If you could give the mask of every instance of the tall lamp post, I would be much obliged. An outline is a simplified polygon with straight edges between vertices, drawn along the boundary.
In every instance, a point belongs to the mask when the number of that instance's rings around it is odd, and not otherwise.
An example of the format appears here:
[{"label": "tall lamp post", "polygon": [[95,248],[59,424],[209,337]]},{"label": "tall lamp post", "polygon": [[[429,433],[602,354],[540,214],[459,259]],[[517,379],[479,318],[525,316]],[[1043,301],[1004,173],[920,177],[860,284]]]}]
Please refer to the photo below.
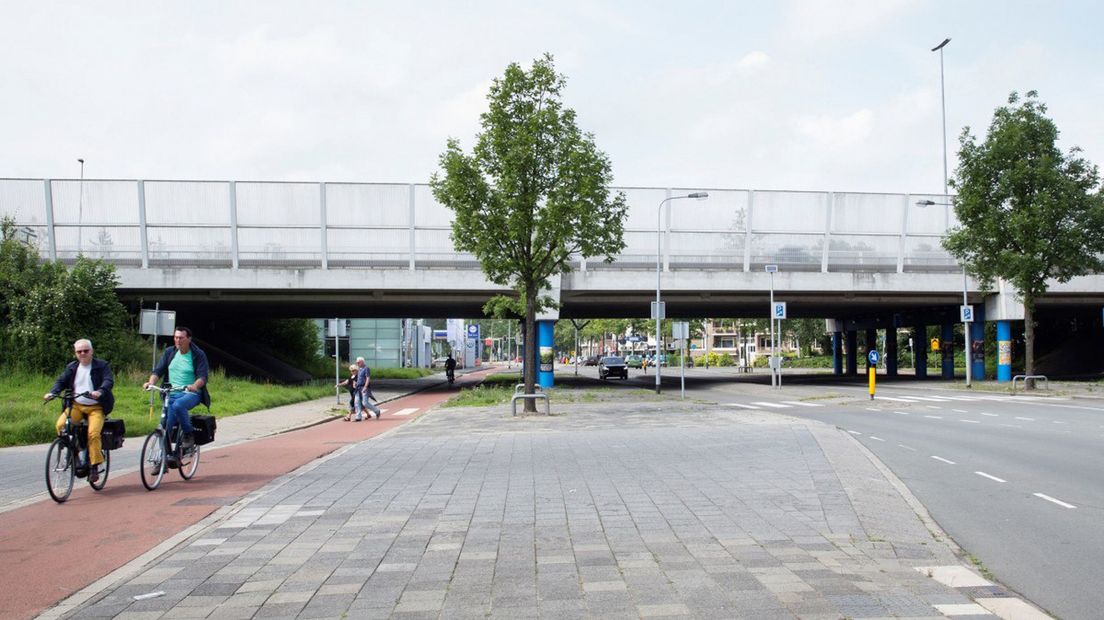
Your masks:
[{"label": "tall lamp post", "polygon": [[656,394],[661,394],[661,337],[662,331],[661,326],[664,315],[663,305],[661,301],[661,268],[662,246],[662,218],[663,206],[668,202],[681,199],[708,199],[708,192],[694,192],[686,195],[668,197],[660,202],[657,213],[657,250],[656,273],[657,278],[656,299],[652,314],[656,321],[656,353],[655,357],[656,371],[655,390]]},{"label": "tall lamp post", "polygon": [[79,195],[78,200],[78,256],[82,251],[82,240],[83,200],[83,188],[84,166],[85,160],[82,158],[77,158],[80,165]]}]

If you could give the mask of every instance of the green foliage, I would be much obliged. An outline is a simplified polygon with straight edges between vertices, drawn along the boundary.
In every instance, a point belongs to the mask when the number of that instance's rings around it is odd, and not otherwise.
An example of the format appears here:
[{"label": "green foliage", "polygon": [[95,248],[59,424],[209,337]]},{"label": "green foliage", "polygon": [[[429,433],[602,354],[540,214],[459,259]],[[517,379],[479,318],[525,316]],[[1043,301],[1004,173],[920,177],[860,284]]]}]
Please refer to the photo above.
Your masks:
[{"label": "green foliage", "polygon": [[[372,379],[415,379],[434,374],[444,371],[433,370],[425,368],[377,368],[372,370]],[[331,369],[331,377],[332,375],[332,367]]]},{"label": "green foliage", "polygon": [[[593,137],[577,128],[575,112],[561,104],[566,78],[555,71],[550,54],[535,61],[528,72],[514,62],[507,67],[504,76],[493,81],[488,97],[488,110],[480,116],[481,129],[472,153],[465,153],[456,139],[450,139],[440,159],[441,172],[432,176],[431,185],[435,198],[455,213],[451,236],[457,250],[474,253],[491,283],[515,288],[517,299],[499,296],[488,303],[484,310],[498,317],[524,309],[527,344],[535,341],[535,314],[549,303],[538,294],[550,287],[552,275],[569,272],[568,258],[602,256],[608,261],[624,248],[623,223],[627,208],[623,194],[611,196],[612,168],[606,155],[596,148]],[[535,367],[528,364],[525,383],[531,388],[535,380]]]},{"label": "green foliage", "polygon": [[729,353],[719,353],[712,351],[707,354],[700,356],[696,359],[696,366],[704,366],[708,363],[708,366],[726,367],[735,366],[735,361]]},{"label": "green foliage", "polygon": [[140,340],[133,332],[127,313],[114,294],[117,281],[114,267],[100,260],[91,260],[81,256],[69,270],[60,262],[39,262],[37,249],[16,238],[13,222],[7,218],[0,225],[2,236],[0,243],[0,365],[6,368],[17,368],[50,372],[58,369],[72,357],[72,343],[79,338],[89,338],[93,343],[97,357],[108,359],[118,368],[145,363]]},{"label": "green foliage", "polygon": [[225,321],[219,326],[222,330],[246,341],[252,346],[256,346],[280,360],[290,365],[310,373],[317,378],[332,378],[334,369],[332,358],[326,358],[319,351],[319,332],[317,324],[309,319],[259,319],[244,317],[238,320]]},{"label": "green foliage", "polygon": [[944,241],[944,246],[967,266],[967,270],[989,287],[997,277],[1012,282],[1024,299],[1027,373],[1033,372],[1033,316],[1035,301],[1048,290],[1048,278],[1059,282],[1104,269],[1104,202],[1096,166],[1082,157],[1076,146],[1066,154],[1057,149],[1058,128],[1046,114],[1046,107],[1032,90],[1022,101],[1015,91],[1009,97],[1007,106],[996,109],[984,143],[978,144],[967,126],[960,137],[959,165],[953,185],[958,190],[954,209],[961,223]]},{"label": "green foliage", "polygon": [[[54,424],[59,414],[58,401],[42,406],[42,397],[53,384],[57,375],[20,371],[0,372],[0,447],[48,442],[55,435]],[[220,417],[230,416],[333,395],[332,380],[309,385],[287,386],[255,383],[245,380],[228,377],[219,368],[211,372],[212,405],[211,414]],[[129,371],[117,371],[114,391],[116,406],[110,417],[124,419],[129,437],[137,437],[146,434],[156,426],[161,406],[156,403],[151,416],[149,404],[149,394],[141,390],[141,384],[148,375],[146,369]],[[207,413],[201,406],[198,412]]]}]

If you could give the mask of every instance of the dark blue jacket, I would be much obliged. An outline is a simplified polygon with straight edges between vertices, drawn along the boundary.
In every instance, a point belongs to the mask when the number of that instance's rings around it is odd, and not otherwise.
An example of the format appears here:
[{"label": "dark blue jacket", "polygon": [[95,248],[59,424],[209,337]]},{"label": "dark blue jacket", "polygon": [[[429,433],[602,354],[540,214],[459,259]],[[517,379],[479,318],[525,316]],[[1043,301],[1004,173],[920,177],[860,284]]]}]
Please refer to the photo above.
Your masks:
[{"label": "dark blue jacket", "polygon": [[[204,384],[200,391],[201,402],[209,409],[211,401],[207,387],[209,368],[208,358],[201,348],[193,342],[190,347],[194,368],[194,373],[197,379],[203,378]],[[178,351],[175,345],[166,348],[160,360],[152,370],[152,374],[160,377],[163,383],[168,382],[168,367]]]},{"label": "dark blue jacket", "polygon": [[[101,391],[99,401],[106,416],[113,410],[114,400],[112,392],[113,384],[113,375],[109,363],[100,359],[93,359],[91,363],[90,379],[93,386],[93,391]],[[75,377],[79,362],[75,360],[68,364],[51,389],[50,393],[56,394],[67,388],[73,390],[75,386]]]}]

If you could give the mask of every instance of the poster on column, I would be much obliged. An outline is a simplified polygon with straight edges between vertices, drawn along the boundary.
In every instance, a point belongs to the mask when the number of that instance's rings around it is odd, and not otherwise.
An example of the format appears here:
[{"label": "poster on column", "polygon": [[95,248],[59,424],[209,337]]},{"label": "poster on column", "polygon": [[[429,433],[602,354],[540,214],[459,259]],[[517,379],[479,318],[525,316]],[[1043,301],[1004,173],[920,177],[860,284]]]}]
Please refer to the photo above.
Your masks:
[{"label": "poster on column", "polygon": [[1012,362],[1012,342],[1007,340],[998,341],[998,364],[1004,366],[1010,366]]},{"label": "poster on column", "polygon": [[549,346],[542,346],[539,348],[540,356],[540,372],[553,372],[554,356],[553,347]]},{"label": "poster on column", "polygon": [[984,363],[984,342],[975,339],[971,341],[971,354],[972,360],[976,363]]}]

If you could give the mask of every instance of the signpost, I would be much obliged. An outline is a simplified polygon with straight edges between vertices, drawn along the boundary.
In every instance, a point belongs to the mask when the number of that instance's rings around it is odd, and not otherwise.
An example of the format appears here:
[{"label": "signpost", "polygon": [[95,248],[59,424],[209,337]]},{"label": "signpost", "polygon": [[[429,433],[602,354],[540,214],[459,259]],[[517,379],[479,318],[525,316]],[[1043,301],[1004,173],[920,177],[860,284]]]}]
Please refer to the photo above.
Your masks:
[{"label": "signpost", "polygon": [[[154,310],[142,310],[140,316],[139,333],[152,336],[152,367],[157,366],[157,336],[173,336],[175,329],[175,311],[161,311],[157,302]],[[152,416],[153,398],[153,393],[149,392],[149,400],[150,410]]]},{"label": "signpost", "polygon": [[869,389],[870,399],[873,400],[875,396],[875,386],[876,368],[881,358],[880,353],[876,350],[873,349],[868,352],[868,361],[870,365],[868,370],[869,378]]}]

